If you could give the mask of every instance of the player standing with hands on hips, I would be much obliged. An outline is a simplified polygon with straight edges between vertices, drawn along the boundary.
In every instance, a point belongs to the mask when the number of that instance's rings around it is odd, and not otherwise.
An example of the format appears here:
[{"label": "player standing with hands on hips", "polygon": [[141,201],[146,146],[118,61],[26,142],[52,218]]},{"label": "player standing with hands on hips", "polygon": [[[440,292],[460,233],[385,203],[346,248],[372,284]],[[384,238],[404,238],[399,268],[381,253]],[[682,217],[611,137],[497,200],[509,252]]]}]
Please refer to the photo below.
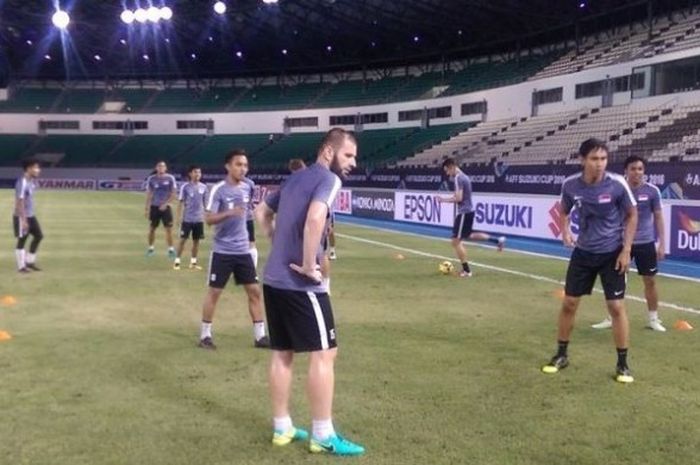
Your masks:
[{"label": "player standing with hands on hips", "polygon": [[[604,142],[596,139],[588,139],[581,144],[579,151],[583,171],[566,179],[563,184],[560,206],[562,235],[564,244],[569,247],[575,247],[571,256],[566,276],[565,295],[558,321],[558,350],[549,363],[541,368],[544,373],[557,373],[568,366],[568,346],[581,296],[591,294],[597,277],[600,276],[609,313],[611,317],[614,339],[617,351],[616,382],[629,383],[634,381],[627,362],[629,339],[629,326],[624,301],[626,286],[626,274],[629,268],[632,246],[637,226],[637,211],[635,198],[623,176],[607,172],[608,150]],[[574,207],[578,211],[580,232],[576,243],[572,238],[569,219]]]},{"label": "player standing with hands on hips", "polygon": [[264,293],[272,353],[269,378],[273,415],[273,444],[278,446],[309,439],[307,432],[294,426],[290,415],[289,404],[293,374],[294,353],[309,352],[309,365],[307,387],[312,419],[312,430],[309,445],[310,452],[337,455],[362,455],[365,448],[344,438],[335,431],[332,419],[332,409],[334,393],[334,365],[337,352],[337,338],[330,298],[319,267],[322,252],[321,245],[328,226],[328,215],[341,186],[340,176],[346,177],[356,165],[357,143],[353,134],[335,127],[326,134],[319,147],[316,163],[293,173],[281,187],[280,191],[270,196],[258,207],[257,217],[265,234],[273,240],[264,275]]}]

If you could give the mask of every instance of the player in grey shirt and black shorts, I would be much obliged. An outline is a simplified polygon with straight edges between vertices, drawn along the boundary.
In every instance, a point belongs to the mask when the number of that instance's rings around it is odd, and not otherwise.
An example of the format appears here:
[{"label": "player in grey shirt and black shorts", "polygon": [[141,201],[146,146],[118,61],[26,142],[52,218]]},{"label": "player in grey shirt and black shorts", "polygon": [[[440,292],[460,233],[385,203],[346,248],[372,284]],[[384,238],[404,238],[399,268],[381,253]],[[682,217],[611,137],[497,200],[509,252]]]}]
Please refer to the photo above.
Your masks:
[{"label": "player in grey shirt and black shorts", "polygon": [[216,305],[225,286],[232,275],[236,284],[244,287],[248,298],[248,308],[253,324],[255,342],[254,346],[260,348],[270,347],[265,331],[263,316],[262,295],[255,266],[249,250],[248,232],[246,226],[246,216],[253,194],[249,184],[243,180],[248,164],[246,152],[237,148],[225,157],[225,166],[228,174],[226,178],[212,187],[207,200],[205,221],[210,225],[216,225],[208,274],[209,287],[203,305],[199,347],[207,349],[216,349],[212,335],[212,323]]},{"label": "player in grey shirt and black shorts", "polygon": [[178,197],[179,202],[178,207],[177,220],[180,226],[180,240],[177,251],[177,256],[174,262],[173,268],[180,271],[181,263],[181,256],[183,252],[186,241],[192,236],[192,245],[190,265],[189,268],[195,270],[201,270],[198,261],[199,242],[204,238],[204,209],[206,201],[207,185],[201,182],[202,172],[199,166],[193,165],[188,168],[187,174],[189,180],[180,187]]},{"label": "player in grey shirt and black shorts", "polygon": [[293,376],[292,366],[295,353],[308,352],[310,366],[307,386],[310,403],[313,429],[309,446],[311,452],[339,455],[359,455],[364,453],[364,448],[345,439],[335,432],[332,421],[332,408],[334,388],[334,363],[336,355],[337,335],[328,290],[323,280],[319,265],[323,254],[322,239],[328,225],[329,212],[341,187],[340,175],[344,177],[356,166],[357,142],[352,133],[336,128],[328,132],[321,143],[315,164],[291,174],[277,193],[271,195],[259,206],[257,215],[263,230],[273,242],[264,273],[264,296],[269,328],[272,353],[270,372],[270,385],[273,408],[273,444],[280,446],[308,438],[308,433],[293,426],[289,410],[289,401]]},{"label": "player in grey shirt and black shorts", "polygon": [[[607,172],[608,150],[604,142],[596,139],[588,139],[582,143],[579,152],[583,169],[581,173],[567,178],[562,185],[562,192],[560,204],[561,222],[560,227],[564,244],[569,247],[574,247],[566,275],[565,295],[558,322],[558,352],[541,370],[546,373],[557,373],[568,365],[568,346],[581,296],[590,294],[599,275],[603,287],[608,311],[612,319],[613,334],[617,352],[616,381],[630,384],[633,380],[627,362],[629,327],[624,301],[626,286],[626,274],[629,268],[632,246],[637,226],[638,217],[635,198],[623,176]],[[569,218],[574,210],[578,213],[579,235],[575,242],[572,237]]]}]

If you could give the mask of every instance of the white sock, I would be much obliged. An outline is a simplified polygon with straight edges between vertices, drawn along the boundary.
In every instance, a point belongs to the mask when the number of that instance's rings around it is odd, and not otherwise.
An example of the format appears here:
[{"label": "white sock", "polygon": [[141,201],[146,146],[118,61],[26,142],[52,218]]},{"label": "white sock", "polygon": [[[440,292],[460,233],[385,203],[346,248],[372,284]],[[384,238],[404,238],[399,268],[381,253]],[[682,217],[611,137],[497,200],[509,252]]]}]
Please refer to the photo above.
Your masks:
[{"label": "white sock", "polygon": [[258,341],[266,335],[265,329],[265,325],[264,321],[257,321],[253,323],[254,331],[254,336],[256,341]]},{"label": "white sock", "polygon": [[334,254],[335,254],[336,250],[335,251],[335,247],[330,247],[330,252]]},{"label": "white sock", "polygon": [[312,431],[313,437],[317,439],[322,441],[327,439],[335,434],[335,432],[331,418],[326,420],[312,420]]},{"label": "white sock", "polygon": [[283,417],[277,418],[278,417],[273,418],[273,424],[274,430],[283,433],[289,431],[293,428],[293,423],[290,416],[285,416],[287,417]]},{"label": "white sock", "polygon": [[36,254],[30,253],[28,252],[27,251],[25,261],[26,259],[26,264],[34,264],[36,261]]},{"label": "white sock", "polygon": [[255,267],[257,268],[258,264],[258,252],[257,248],[251,248],[250,251],[250,255],[252,256]]},{"label": "white sock", "polygon": [[15,252],[16,257],[17,269],[20,270],[26,267],[25,254],[25,250],[23,249],[16,249]]},{"label": "white sock", "polygon": [[181,262],[180,258],[178,257],[176,257],[174,261],[174,263],[179,265]]},{"label": "white sock", "polygon": [[212,327],[212,323],[210,322],[206,322],[202,321],[201,325],[200,336],[200,340],[202,340],[208,337],[210,338],[212,337],[212,333],[211,331]]},{"label": "white sock", "polygon": [[175,250],[173,246],[171,246],[167,249],[170,251],[173,251],[174,253]]},{"label": "white sock", "polygon": [[148,250],[150,251],[154,251],[155,249],[156,248],[152,245],[150,246],[149,246]]},{"label": "white sock", "polygon": [[654,310],[655,311],[649,311],[648,313],[649,319],[650,321],[654,321],[659,319],[658,315],[658,311]]},{"label": "white sock", "polygon": [[192,257],[190,261],[191,264],[193,265],[197,264],[197,259],[196,257]]},{"label": "white sock", "polygon": [[330,288],[330,277],[326,277],[328,278],[323,278],[323,284],[326,288],[327,290],[327,292],[330,296],[331,291]]}]

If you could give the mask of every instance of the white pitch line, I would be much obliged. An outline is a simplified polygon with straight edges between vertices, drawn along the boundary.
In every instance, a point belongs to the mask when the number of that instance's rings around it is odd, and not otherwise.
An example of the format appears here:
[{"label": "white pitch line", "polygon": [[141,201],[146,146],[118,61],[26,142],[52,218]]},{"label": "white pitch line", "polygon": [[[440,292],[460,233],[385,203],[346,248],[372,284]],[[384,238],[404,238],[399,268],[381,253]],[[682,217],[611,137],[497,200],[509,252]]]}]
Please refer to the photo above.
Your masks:
[{"label": "white pitch line", "polygon": [[[449,242],[450,239],[438,237],[428,234],[407,232],[393,229],[348,222],[343,222],[341,219],[339,222],[356,227],[393,233],[426,239]],[[532,256],[549,259],[564,261],[568,262],[569,258],[545,253],[532,252],[514,248],[506,248],[505,252]],[[656,275],[674,279],[700,283],[700,279],[692,277],[660,272]],[[495,249],[495,246],[483,244],[469,240],[469,246],[479,247],[486,249]],[[633,266],[629,270],[638,271]]]},{"label": "white pitch line", "polygon": [[[392,244],[340,233],[336,233],[337,236],[359,242],[379,246],[420,256],[456,262],[454,258],[413,249]],[[470,264],[486,269],[527,278],[543,282],[546,282],[564,286],[564,282],[553,278],[519,271],[477,262],[470,261]],[[684,312],[700,315],[700,310],[671,303],[660,301],[659,306]],[[645,299],[640,297],[627,294],[626,298],[637,302],[646,303]],[[594,288],[596,292],[603,294],[602,289]],[[396,231],[389,231],[398,234],[404,234],[404,233]],[[410,233],[405,233],[409,235],[415,235]],[[426,236],[418,236],[424,238]]]}]

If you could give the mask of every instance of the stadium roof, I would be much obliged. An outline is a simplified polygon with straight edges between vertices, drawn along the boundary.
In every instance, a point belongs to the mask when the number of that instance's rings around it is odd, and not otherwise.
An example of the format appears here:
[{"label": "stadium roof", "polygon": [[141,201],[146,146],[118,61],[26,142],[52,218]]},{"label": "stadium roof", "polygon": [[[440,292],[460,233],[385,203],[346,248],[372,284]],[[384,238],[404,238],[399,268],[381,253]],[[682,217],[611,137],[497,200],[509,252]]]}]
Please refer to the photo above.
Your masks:
[{"label": "stadium roof", "polygon": [[[350,69],[366,66],[377,67],[439,61],[444,58],[460,58],[535,46],[576,37],[576,22],[581,33],[645,18],[648,1],[640,0],[283,0],[271,4],[258,0],[228,0],[225,15],[215,14],[213,7],[215,0],[139,0],[86,0],[6,0],[0,3],[0,42],[5,52],[3,65],[16,78],[40,78],[175,77],[241,76],[251,74]],[[125,7],[132,10],[151,6],[172,8],[173,18],[166,21],[125,24],[119,17]],[[70,16],[70,23],[65,31],[58,30],[51,21],[56,1]],[[691,0],[653,0],[656,13],[697,3]]]}]

